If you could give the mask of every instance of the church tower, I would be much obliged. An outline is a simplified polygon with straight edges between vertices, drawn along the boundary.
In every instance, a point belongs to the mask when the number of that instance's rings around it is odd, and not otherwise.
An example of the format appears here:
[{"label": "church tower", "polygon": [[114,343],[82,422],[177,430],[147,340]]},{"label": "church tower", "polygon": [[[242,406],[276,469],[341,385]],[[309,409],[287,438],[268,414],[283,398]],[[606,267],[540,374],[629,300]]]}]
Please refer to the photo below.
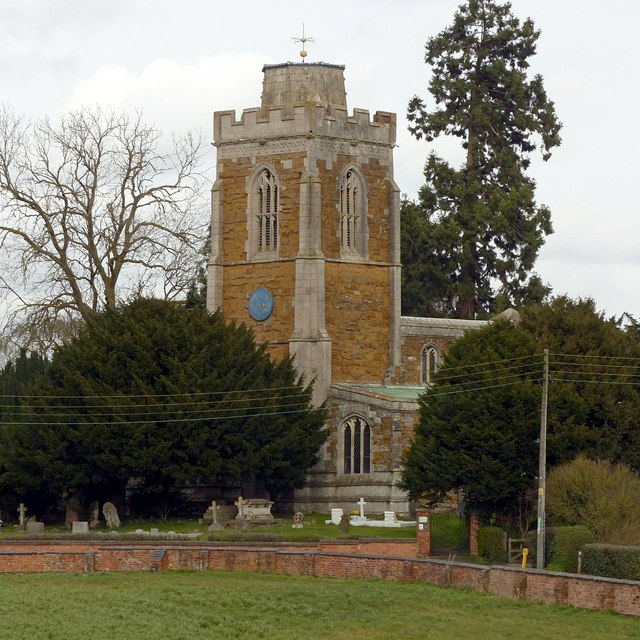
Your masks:
[{"label": "church tower", "polygon": [[393,177],[393,151],[396,125],[395,114],[355,109],[350,116],[347,109],[343,66],[322,63],[265,65],[261,107],[244,110],[239,120],[233,110],[214,113],[214,143],[217,149],[217,178],[212,190],[212,250],[208,278],[208,309],[222,309],[227,319],[246,322],[275,357],[295,355],[295,364],[308,381],[314,379],[314,403],[326,401],[333,382],[381,384],[397,378],[400,362],[400,245],[399,192]]}]

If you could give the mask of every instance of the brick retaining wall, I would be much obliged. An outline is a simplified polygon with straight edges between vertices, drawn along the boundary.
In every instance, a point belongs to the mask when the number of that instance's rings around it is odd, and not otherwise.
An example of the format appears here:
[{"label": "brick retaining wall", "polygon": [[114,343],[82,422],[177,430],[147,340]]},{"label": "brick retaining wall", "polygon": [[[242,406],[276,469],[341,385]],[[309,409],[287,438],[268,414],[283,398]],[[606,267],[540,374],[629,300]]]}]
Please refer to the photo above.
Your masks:
[{"label": "brick retaining wall", "polygon": [[[279,574],[351,578],[375,578],[413,582],[426,582],[445,587],[463,587],[500,596],[589,609],[610,610],[629,615],[640,616],[640,582],[636,582],[511,567],[494,567],[404,556],[393,556],[393,551],[407,551],[402,543],[377,541],[370,544],[360,541],[347,544],[286,545],[265,547],[211,543],[200,544],[119,543],[92,544],[85,541],[78,545],[34,544],[9,542],[0,545],[0,573],[39,572],[146,571],[186,568],[198,570],[233,570],[258,571]],[[363,553],[367,548],[376,553]]]}]

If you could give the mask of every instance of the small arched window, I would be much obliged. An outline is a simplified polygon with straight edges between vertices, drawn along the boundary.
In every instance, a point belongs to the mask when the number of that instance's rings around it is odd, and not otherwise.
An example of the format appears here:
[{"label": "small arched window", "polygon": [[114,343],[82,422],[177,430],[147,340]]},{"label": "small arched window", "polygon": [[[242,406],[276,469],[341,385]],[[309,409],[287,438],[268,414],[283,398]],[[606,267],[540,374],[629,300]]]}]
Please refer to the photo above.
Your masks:
[{"label": "small arched window", "polygon": [[355,167],[351,167],[343,175],[340,185],[340,241],[341,255],[348,257],[357,256],[367,258],[367,219],[366,196],[363,179]]},{"label": "small arched window", "polygon": [[262,168],[254,178],[250,194],[249,211],[250,219],[249,238],[252,255],[261,254],[277,254],[279,238],[278,218],[280,203],[280,190],[276,175],[268,168]]},{"label": "small arched window", "polygon": [[357,416],[345,421],[343,428],[343,453],[344,457],[343,468],[345,474],[369,474],[371,471],[371,429],[369,424],[363,419]]},{"label": "small arched window", "polygon": [[437,348],[433,345],[428,345],[423,348],[421,355],[421,384],[432,384],[433,380],[433,377],[440,365],[440,354]]}]

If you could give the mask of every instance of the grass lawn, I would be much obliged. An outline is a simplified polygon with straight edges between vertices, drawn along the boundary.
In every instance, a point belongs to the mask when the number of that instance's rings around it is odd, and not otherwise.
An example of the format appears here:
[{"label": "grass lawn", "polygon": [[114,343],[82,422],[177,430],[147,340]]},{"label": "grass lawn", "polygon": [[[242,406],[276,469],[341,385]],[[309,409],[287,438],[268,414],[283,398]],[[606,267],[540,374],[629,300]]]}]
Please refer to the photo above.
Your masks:
[{"label": "grass lawn", "polygon": [[281,576],[238,572],[164,572],[73,575],[0,575],[0,637],[4,640],[63,639],[67,640],[148,639],[192,640],[196,638],[234,639],[385,640],[404,638],[493,640],[500,639],[525,640],[562,639],[591,640],[640,638],[640,620],[613,614],[539,605],[452,589],[448,590],[425,584],[406,584],[373,580],[362,581]]}]

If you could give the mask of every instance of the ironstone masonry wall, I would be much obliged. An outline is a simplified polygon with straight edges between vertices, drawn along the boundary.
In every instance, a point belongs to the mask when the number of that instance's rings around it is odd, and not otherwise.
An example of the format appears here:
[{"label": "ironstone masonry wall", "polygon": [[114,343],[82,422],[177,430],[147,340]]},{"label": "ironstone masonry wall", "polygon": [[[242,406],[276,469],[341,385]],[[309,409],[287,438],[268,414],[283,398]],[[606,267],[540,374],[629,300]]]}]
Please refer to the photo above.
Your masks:
[{"label": "ironstone masonry wall", "polygon": [[[415,555],[415,542],[360,541],[351,543],[333,543],[325,545],[262,547],[207,545],[108,544],[94,545],[85,543],[76,545],[35,544],[31,546],[11,543],[0,545],[0,573],[50,572],[143,571],[179,569],[263,571],[278,574],[350,578],[373,578],[414,582],[426,582],[444,587],[462,587],[499,596],[588,609],[610,610],[629,615],[640,616],[640,582],[636,582],[508,567],[493,567],[400,556],[411,548],[411,553]],[[399,555],[381,555],[385,552]]]}]

